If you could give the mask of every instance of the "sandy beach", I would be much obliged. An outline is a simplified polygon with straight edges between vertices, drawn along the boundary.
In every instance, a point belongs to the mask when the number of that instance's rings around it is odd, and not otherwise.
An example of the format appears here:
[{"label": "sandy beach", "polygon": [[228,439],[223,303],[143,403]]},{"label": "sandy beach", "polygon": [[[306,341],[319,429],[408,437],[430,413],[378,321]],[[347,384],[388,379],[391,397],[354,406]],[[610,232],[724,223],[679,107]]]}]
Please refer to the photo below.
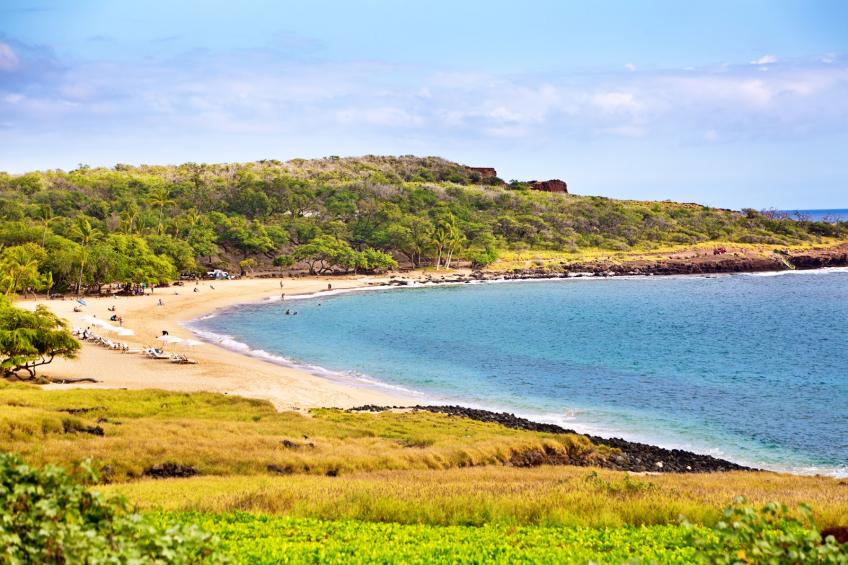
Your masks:
[{"label": "sandy beach", "polygon": [[[73,360],[57,359],[40,372],[53,378],[94,378],[98,383],[54,384],[44,386],[51,390],[71,387],[90,388],[162,389],[176,391],[207,391],[268,400],[281,410],[303,410],[313,407],[349,407],[366,404],[403,404],[417,401],[377,388],[335,382],[298,369],[282,366],[208,343],[189,349],[190,357],[198,361],[197,365],[182,365],[149,358],[141,354],[126,354],[84,341],[78,358]],[[194,293],[195,283],[156,289],[152,295],[108,298],[86,297],[87,305],[80,314],[73,311],[76,301],[71,297],[61,300],[28,300],[17,302],[19,306],[32,309],[38,304],[44,304],[75,327],[87,327],[82,318],[89,314],[108,321],[112,313],[108,308],[114,306],[125,327],[133,330],[136,335],[118,338],[95,327],[95,332],[137,348],[161,344],[156,339],[164,330],[181,338],[196,338],[183,323],[228,306],[277,298],[285,291],[286,297],[326,291],[328,283],[335,290],[362,288],[388,282],[388,277],[352,277],[321,277],[244,279],[228,281],[200,281]]]}]

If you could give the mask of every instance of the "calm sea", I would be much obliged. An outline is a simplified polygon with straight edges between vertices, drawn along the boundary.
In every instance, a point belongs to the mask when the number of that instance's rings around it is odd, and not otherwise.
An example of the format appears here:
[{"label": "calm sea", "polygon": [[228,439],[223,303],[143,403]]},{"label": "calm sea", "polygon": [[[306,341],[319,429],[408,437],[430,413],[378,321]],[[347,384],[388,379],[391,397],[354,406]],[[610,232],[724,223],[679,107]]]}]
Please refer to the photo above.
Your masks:
[{"label": "calm sea", "polygon": [[[417,392],[426,402],[450,402],[509,411],[580,430],[703,452],[764,468],[848,475],[848,269],[706,277],[659,277],[494,283],[363,292],[237,307],[193,323],[204,336],[276,361],[305,364],[329,378],[341,378],[367,386],[394,386]],[[298,316],[285,316],[285,309],[297,310]]]},{"label": "calm sea", "polygon": [[808,219],[811,221],[824,221],[829,222],[848,221],[848,209],[817,209],[813,210],[782,210],[793,218],[799,218]]}]

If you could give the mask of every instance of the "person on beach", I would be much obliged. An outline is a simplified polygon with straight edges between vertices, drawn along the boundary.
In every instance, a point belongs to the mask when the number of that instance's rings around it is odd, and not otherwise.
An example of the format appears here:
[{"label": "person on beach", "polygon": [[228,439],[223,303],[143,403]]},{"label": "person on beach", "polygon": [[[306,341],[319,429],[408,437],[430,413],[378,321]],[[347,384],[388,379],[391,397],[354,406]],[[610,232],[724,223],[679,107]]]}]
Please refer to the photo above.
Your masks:
[{"label": "person on beach", "polygon": [[160,335],[165,336],[169,335],[169,332],[166,330],[162,330],[162,334]]},{"label": "person on beach", "polygon": [[283,288],[284,284],[283,286],[283,282],[281,279],[279,282],[280,288]]},{"label": "person on beach", "polygon": [[196,286],[193,290],[194,293],[198,293],[199,291],[199,290]]},{"label": "person on beach", "polygon": [[164,303],[162,299],[160,297],[158,300],[158,304],[156,305],[160,306],[164,306]]},{"label": "person on beach", "polygon": [[327,289],[329,291],[333,290],[332,289],[332,285],[329,283],[328,282]]}]

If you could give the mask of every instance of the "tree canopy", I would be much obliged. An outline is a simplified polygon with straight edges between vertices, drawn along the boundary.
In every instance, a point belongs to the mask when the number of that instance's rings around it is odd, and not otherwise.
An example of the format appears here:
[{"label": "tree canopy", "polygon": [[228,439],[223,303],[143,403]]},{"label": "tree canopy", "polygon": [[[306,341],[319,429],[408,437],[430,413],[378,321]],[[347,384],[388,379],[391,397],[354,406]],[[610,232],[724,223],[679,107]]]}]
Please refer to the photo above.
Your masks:
[{"label": "tree canopy", "polygon": [[568,253],[593,249],[614,251],[643,250],[713,241],[781,245],[815,242],[824,237],[848,239],[848,224],[815,222],[751,210],[735,211],[668,202],[625,201],[528,190],[527,183],[504,183],[438,157],[365,157],[222,164],[149,165],[34,172],[16,176],[0,173],[0,252],[6,266],[0,285],[2,293],[36,289],[91,291],[113,282],[150,284],[210,268],[236,270],[242,261],[252,259],[251,269],[282,267],[320,272],[377,271],[401,265],[449,268],[459,261],[479,267],[492,263],[505,250],[548,250]]},{"label": "tree canopy", "polygon": [[48,364],[56,357],[74,358],[80,347],[79,343],[71,334],[65,322],[59,318],[43,305],[38,305],[34,312],[13,306],[7,298],[0,296],[0,375],[9,376],[24,372],[31,378],[35,377],[37,367]]}]

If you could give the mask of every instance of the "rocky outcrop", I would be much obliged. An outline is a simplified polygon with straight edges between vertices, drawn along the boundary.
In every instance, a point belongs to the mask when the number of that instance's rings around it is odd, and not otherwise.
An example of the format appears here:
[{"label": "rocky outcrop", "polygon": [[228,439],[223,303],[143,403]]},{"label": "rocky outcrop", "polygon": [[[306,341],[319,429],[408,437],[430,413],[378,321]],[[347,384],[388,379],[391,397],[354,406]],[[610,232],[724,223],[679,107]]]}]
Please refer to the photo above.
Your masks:
[{"label": "rocky outcrop", "polygon": [[[617,438],[602,438],[597,436],[585,435],[594,444],[611,447],[619,451],[607,459],[603,460],[589,459],[583,460],[570,458],[565,459],[559,454],[528,451],[512,454],[512,464],[523,467],[551,464],[589,465],[634,472],[676,472],[683,473],[706,472],[717,472],[752,469],[725,460],[677,449],[668,449]],[[552,424],[534,422],[508,413],[501,413],[458,406],[418,406],[411,407],[411,409],[439,413],[468,418],[473,420],[500,424],[509,428],[547,433],[584,435],[568,429]],[[393,407],[366,405],[350,410],[378,412],[405,407]]]},{"label": "rocky outcrop", "polygon": [[144,470],[143,475],[157,479],[170,478],[184,478],[196,476],[200,473],[196,468],[190,465],[186,465],[170,462],[158,464]]},{"label": "rocky outcrop", "polygon": [[466,169],[469,173],[474,173],[480,176],[481,180],[484,180],[497,178],[497,172],[495,168],[487,167],[473,167],[467,166]]},{"label": "rocky outcrop", "polygon": [[534,180],[528,182],[530,189],[540,191],[556,193],[568,193],[567,187],[567,183],[558,179],[551,179],[544,181],[538,181]]}]

